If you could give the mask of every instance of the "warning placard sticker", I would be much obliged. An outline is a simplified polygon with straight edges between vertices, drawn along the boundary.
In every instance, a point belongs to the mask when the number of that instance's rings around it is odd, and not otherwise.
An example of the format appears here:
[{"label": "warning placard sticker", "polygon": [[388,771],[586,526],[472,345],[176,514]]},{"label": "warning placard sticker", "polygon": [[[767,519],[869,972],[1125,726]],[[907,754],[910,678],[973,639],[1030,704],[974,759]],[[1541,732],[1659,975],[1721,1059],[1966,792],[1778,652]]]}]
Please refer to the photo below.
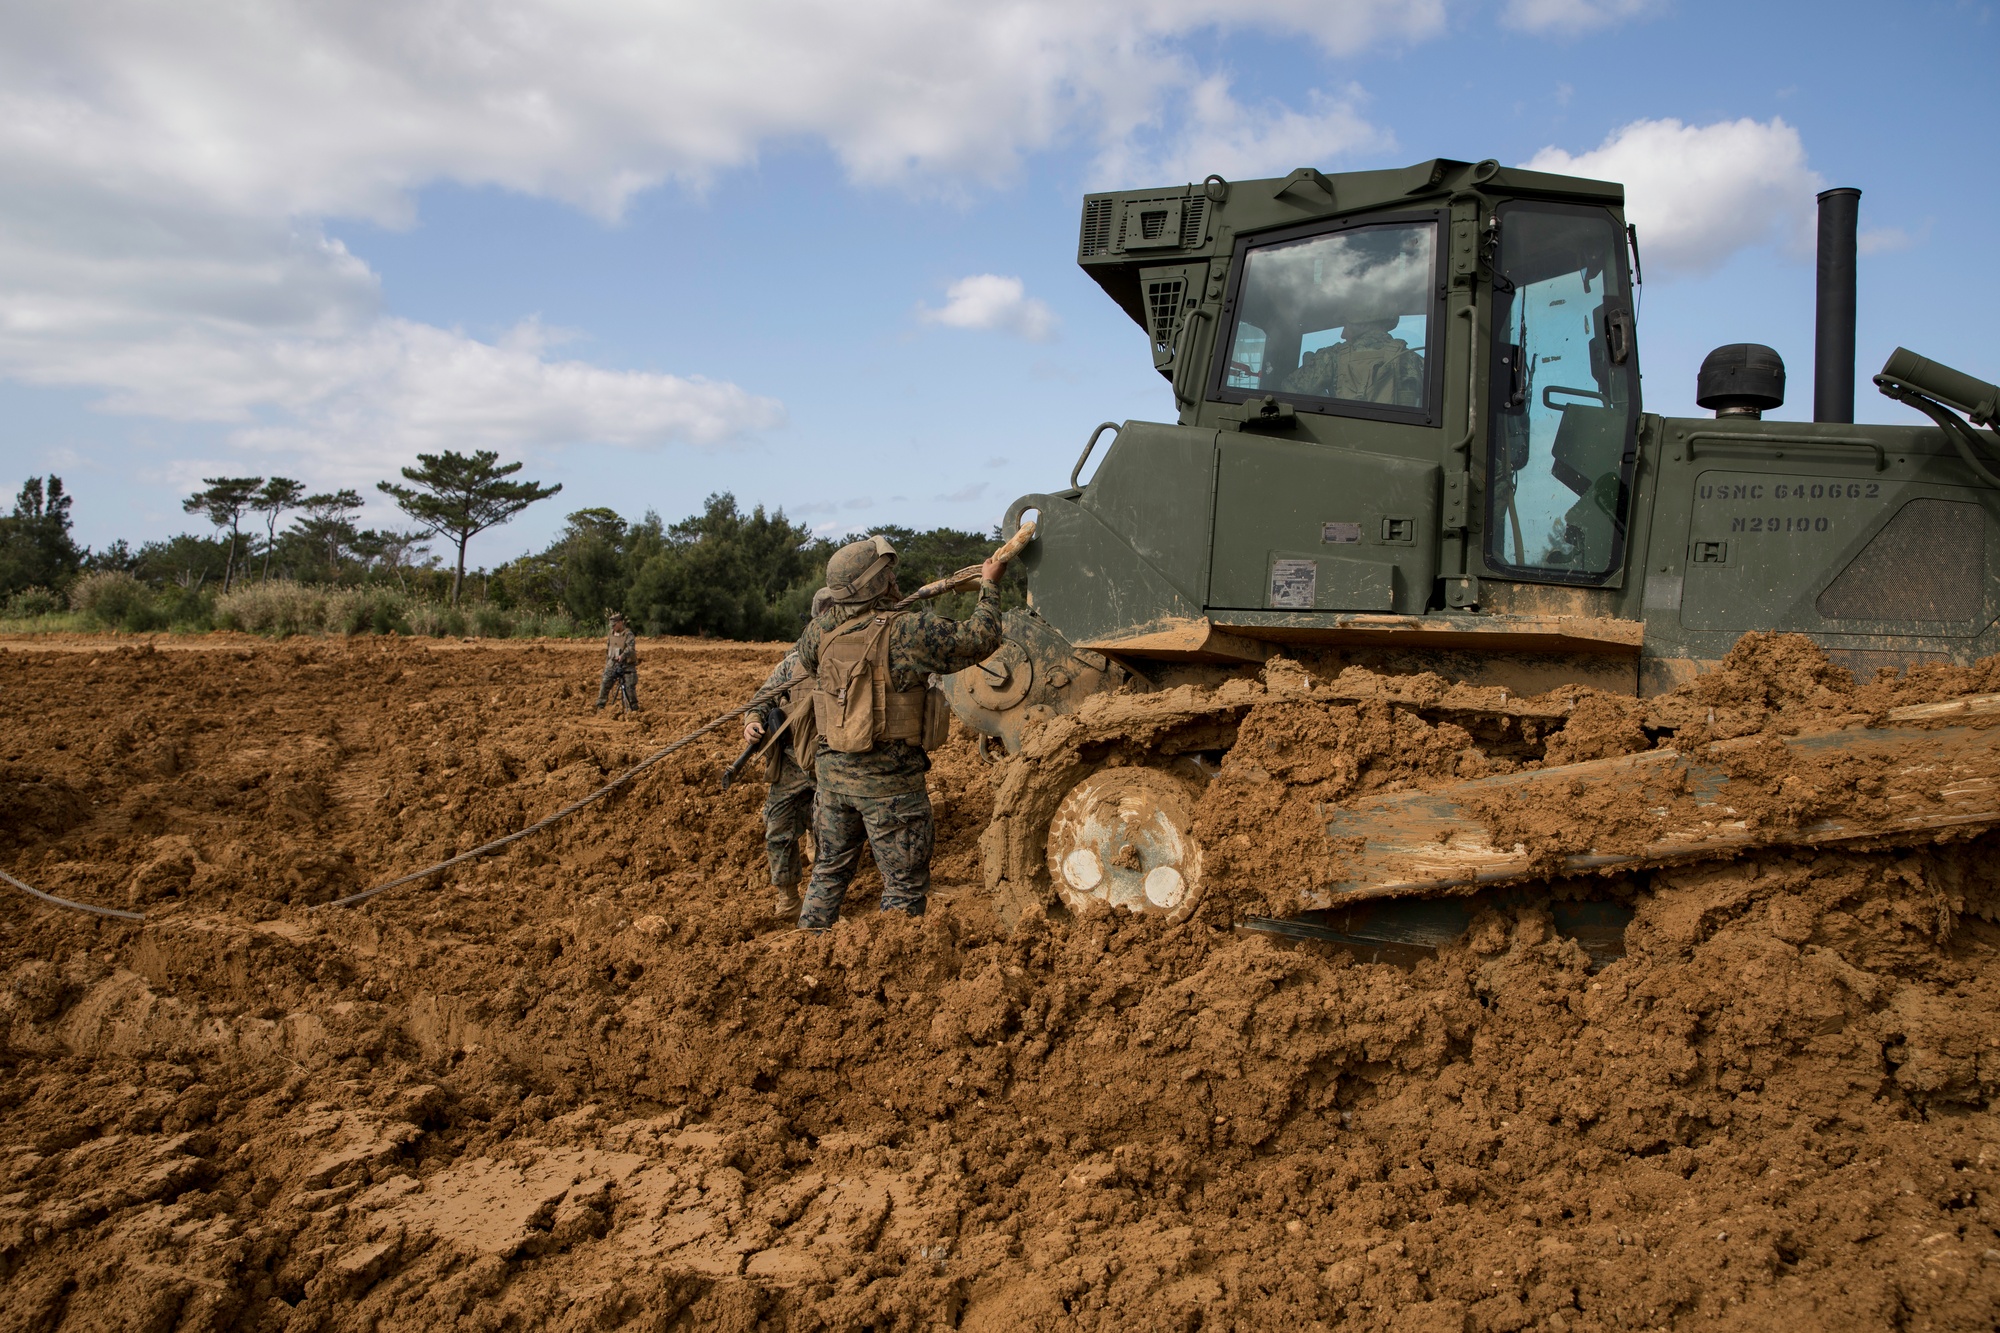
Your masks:
[{"label": "warning placard sticker", "polygon": [[1270,607],[1283,609],[1313,609],[1316,598],[1317,561],[1309,559],[1286,559],[1276,559],[1272,566],[1270,596]]}]

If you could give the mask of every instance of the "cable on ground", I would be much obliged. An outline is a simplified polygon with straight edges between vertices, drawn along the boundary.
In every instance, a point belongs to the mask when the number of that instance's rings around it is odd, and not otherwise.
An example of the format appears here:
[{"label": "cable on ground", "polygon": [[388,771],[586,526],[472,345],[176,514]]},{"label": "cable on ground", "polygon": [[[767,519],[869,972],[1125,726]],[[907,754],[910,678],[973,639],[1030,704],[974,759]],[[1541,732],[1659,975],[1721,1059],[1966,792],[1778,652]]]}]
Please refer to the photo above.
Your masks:
[{"label": "cable on ground", "polygon": [[[684,735],[590,793],[566,805],[526,827],[421,870],[314,907],[349,906],[396,887],[422,880],[452,867],[480,857],[541,830],[624,786],[639,774],[699,738],[770,700],[794,683],[788,680],[772,690],[759,692],[748,703],[718,716],[694,731]],[[148,918],[142,913],[78,902],[41,891],[1,870],[0,879],[38,900],[54,906],[110,918],[143,923]]]},{"label": "cable on ground", "polygon": [[147,918],[141,913],[77,902],[41,891],[23,882],[4,871],[0,871],[0,879],[27,894],[48,904],[109,918],[142,922]]},{"label": "cable on ground", "polygon": [[639,774],[694,741],[767,702],[790,687],[793,682],[788,680],[769,690],[761,690],[747,703],[717,716],[704,725],[674,741],[591,792],[527,826],[433,865],[361,891],[317,905],[312,908],[351,906],[391,889],[427,878],[450,868],[481,857],[537,832],[591,804],[628,783]]},{"label": "cable on ground", "polygon": [[[357,904],[396,887],[423,880],[448,869],[479,858],[544,829],[622,787],[644,771],[703,736],[757,708],[789,689],[795,682],[788,679],[766,690],[761,690],[743,705],[721,714],[659,750],[595,790],[523,828],[435,864],[378,885],[315,906],[311,910]],[[0,870],[0,879],[47,904],[106,917],[141,922],[147,918],[141,913],[80,903],[43,892]],[[896,602],[891,610],[899,610],[978,580],[981,566],[970,566],[927,584]],[[1026,520],[1018,532],[995,553],[1005,560],[1013,557],[1034,534],[1035,523]]]}]

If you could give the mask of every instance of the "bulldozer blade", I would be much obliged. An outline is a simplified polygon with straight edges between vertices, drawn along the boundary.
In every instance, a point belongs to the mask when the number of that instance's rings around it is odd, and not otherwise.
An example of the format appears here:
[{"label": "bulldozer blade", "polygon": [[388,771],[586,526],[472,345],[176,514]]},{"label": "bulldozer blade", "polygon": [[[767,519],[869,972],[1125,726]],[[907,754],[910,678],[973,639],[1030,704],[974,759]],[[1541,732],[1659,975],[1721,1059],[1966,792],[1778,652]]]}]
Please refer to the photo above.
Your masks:
[{"label": "bulldozer blade", "polygon": [[[1450,890],[1560,874],[1627,870],[1723,856],[1760,846],[1821,846],[1863,841],[1915,841],[1943,831],[2000,823],[2000,694],[1890,710],[1878,725],[1855,724],[1778,738],[1752,737],[1710,744],[1691,754],[1669,749],[1465,781],[1445,788],[1379,795],[1327,811],[1326,835],[1340,841],[1346,877],[1306,892],[1302,906],[1317,910],[1356,900]],[[1812,772],[1830,760],[1866,777],[1871,789],[1842,793],[1840,814],[1791,825],[1744,817],[1731,798],[1751,806],[1749,782],[1771,783],[1774,770]],[[1596,845],[1606,836],[1577,798],[1606,786],[1622,790],[1660,821],[1658,829],[1621,847]],[[1555,814],[1559,827],[1541,831],[1544,850],[1537,853],[1518,843],[1496,844],[1486,812],[1521,807]],[[1736,777],[1747,759],[1760,771],[1755,777]]]},{"label": "bulldozer blade", "polygon": [[[1486,895],[1470,898],[1365,901],[1345,908],[1310,912],[1291,918],[1246,917],[1235,924],[1238,931],[1341,947],[1361,961],[1409,965],[1460,939],[1478,913],[1486,908],[1508,905],[1513,895]],[[1636,913],[1627,902],[1589,901],[1551,901],[1547,906],[1556,933],[1576,940],[1590,960],[1589,969],[1594,972],[1625,954],[1624,931]]]}]

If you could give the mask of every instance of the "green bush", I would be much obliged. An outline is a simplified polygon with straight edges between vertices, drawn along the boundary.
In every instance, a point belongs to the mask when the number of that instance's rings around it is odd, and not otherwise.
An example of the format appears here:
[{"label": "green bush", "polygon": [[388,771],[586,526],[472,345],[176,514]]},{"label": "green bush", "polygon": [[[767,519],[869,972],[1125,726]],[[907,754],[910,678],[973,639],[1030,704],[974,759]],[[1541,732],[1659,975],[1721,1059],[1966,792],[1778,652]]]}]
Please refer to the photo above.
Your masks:
[{"label": "green bush", "polygon": [[502,638],[509,637],[513,629],[513,620],[498,608],[487,604],[481,604],[474,609],[472,620],[473,633],[481,637]]},{"label": "green bush", "polygon": [[326,628],[329,598],[327,590],[284,580],[271,580],[259,583],[243,585],[215,599],[214,622],[218,628],[284,636],[322,632]]},{"label": "green bush", "polygon": [[467,633],[467,620],[462,611],[447,604],[427,601],[410,606],[407,617],[412,633],[432,637],[461,637]]},{"label": "green bush", "polygon": [[81,614],[89,626],[134,632],[147,632],[167,628],[167,616],[156,606],[152,590],[127,571],[107,570],[84,575],[71,586],[69,597],[71,609]]},{"label": "green bush", "polygon": [[567,614],[561,611],[527,610],[514,616],[513,636],[520,638],[551,637],[574,637],[577,633],[575,624]]},{"label": "green bush", "polygon": [[154,605],[172,629],[183,631],[202,632],[213,629],[214,594],[199,588],[186,588],[170,585],[155,594]]},{"label": "green bush", "polygon": [[323,623],[326,632],[353,635],[367,633],[382,634],[411,633],[405,614],[408,599],[394,589],[383,587],[336,590],[329,595]]},{"label": "green bush", "polygon": [[6,602],[6,613],[9,617],[25,618],[49,615],[68,609],[66,600],[59,594],[45,587],[31,586],[13,594]]}]

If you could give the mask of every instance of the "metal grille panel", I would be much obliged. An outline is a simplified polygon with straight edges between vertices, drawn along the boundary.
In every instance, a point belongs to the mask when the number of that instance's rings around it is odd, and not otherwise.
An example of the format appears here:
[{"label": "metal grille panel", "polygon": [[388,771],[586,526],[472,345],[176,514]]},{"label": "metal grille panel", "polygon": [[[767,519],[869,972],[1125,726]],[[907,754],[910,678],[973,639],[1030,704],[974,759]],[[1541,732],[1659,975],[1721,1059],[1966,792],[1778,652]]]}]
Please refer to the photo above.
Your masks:
[{"label": "metal grille panel", "polygon": [[1084,207],[1079,250],[1081,256],[1086,257],[1109,253],[1111,249],[1114,201],[1109,199],[1087,200]]},{"label": "metal grille panel", "polygon": [[1183,302],[1186,285],[1184,278],[1171,278],[1146,283],[1146,297],[1150,331],[1155,345],[1162,349],[1171,347]]},{"label": "metal grille panel", "polygon": [[1896,622],[1955,622],[1979,616],[1984,604],[1985,523],[1982,508],[1975,503],[1922,498],[1909,501],[1816,599],[1816,609],[1825,619]]}]

